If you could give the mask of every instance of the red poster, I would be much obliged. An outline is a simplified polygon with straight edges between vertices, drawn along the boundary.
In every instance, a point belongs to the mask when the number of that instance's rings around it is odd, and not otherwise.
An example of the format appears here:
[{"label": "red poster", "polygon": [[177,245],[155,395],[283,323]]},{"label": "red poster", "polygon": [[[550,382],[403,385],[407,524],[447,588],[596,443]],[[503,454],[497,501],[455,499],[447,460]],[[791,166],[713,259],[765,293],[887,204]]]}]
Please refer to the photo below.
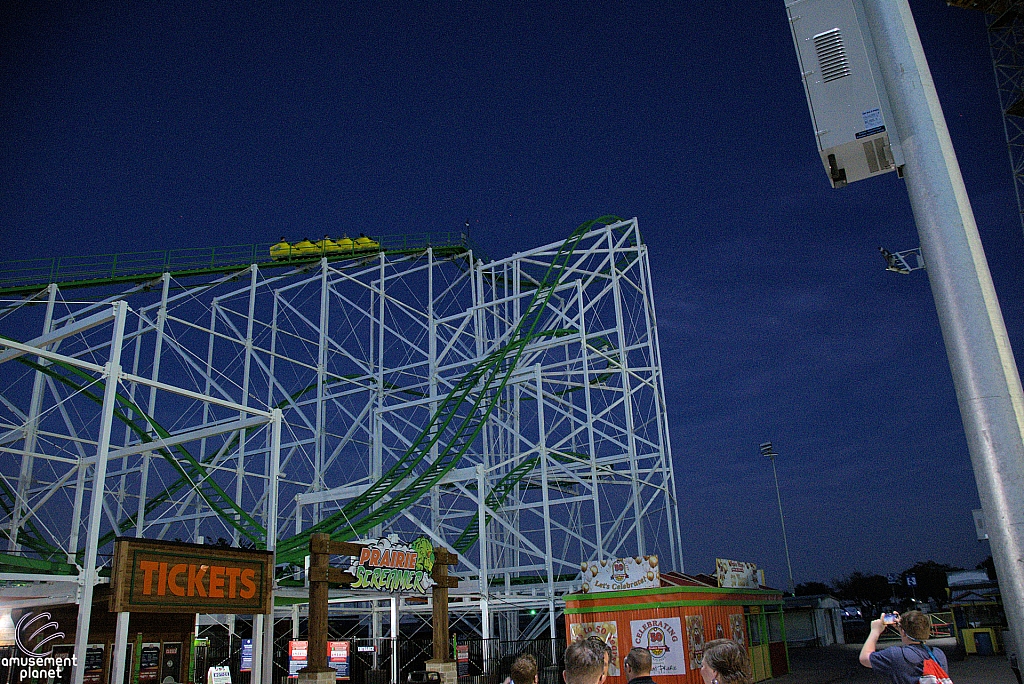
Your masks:
[{"label": "red poster", "polygon": [[289,641],[289,678],[297,678],[299,670],[307,666],[307,662],[308,641]]},{"label": "red poster", "polygon": [[328,649],[328,666],[334,669],[336,673],[336,680],[348,680],[350,677],[350,665],[349,660],[350,646],[350,642],[346,641],[329,641],[327,645]]}]

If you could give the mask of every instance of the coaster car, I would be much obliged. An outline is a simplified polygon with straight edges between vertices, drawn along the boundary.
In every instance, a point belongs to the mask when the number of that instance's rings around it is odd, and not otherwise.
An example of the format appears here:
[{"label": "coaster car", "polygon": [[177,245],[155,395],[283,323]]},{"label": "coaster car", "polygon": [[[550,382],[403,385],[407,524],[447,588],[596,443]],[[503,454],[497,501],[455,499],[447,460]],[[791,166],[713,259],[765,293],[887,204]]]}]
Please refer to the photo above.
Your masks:
[{"label": "coaster car", "polygon": [[379,243],[366,236],[361,234],[359,238],[356,238],[354,242],[356,250],[374,250],[380,247]]},{"label": "coaster car", "polygon": [[279,242],[270,247],[270,257],[275,261],[288,259],[293,256],[291,244],[283,237],[282,237]]},{"label": "coaster car", "polygon": [[275,261],[294,259],[307,259],[318,256],[330,256],[380,250],[380,243],[362,234],[354,240],[345,235],[335,240],[327,236],[313,243],[307,237],[291,245],[283,236],[278,242],[271,246],[269,251],[271,259]]}]

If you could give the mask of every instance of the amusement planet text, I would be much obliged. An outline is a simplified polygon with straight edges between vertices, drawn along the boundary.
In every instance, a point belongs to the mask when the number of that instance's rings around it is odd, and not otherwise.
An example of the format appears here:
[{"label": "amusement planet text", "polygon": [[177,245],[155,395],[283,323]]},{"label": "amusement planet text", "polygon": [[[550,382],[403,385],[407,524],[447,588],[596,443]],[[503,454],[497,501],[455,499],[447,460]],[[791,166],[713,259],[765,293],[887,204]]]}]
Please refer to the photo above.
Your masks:
[{"label": "amusement planet text", "polygon": [[0,666],[10,669],[11,673],[17,672],[19,682],[31,680],[57,679],[62,677],[66,669],[73,669],[78,662],[74,655],[66,656],[49,656],[41,657],[13,656],[0,658]]}]

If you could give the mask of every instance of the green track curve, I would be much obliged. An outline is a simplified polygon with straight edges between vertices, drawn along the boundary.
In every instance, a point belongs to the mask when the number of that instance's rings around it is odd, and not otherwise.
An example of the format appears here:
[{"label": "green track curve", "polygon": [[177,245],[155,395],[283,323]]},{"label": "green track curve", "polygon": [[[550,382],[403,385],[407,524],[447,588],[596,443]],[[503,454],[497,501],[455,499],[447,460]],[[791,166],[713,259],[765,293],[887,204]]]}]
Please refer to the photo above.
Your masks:
[{"label": "green track curve", "polygon": [[[604,216],[581,224],[561,245],[507,344],[489,354],[462,377],[441,401],[429,422],[397,462],[380,479],[333,514],[296,535],[281,541],[277,548],[277,563],[302,564],[311,534],[328,532],[336,541],[357,538],[413,505],[461,461],[493,410],[528,345],[538,339],[576,334],[572,329],[540,330],[545,310],[559,283],[579,242],[598,224],[607,225],[622,220],[614,216]],[[153,448],[179,472],[179,480],[147,502],[148,514],[191,483],[213,511],[257,547],[265,546],[266,530],[230,498],[211,478],[205,463],[196,459],[182,445],[175,445],[172,451],[157,446]],[[68,574],[76,569],[59,559],[66,553],[46,541],[43,535],[28,521],[18,542],[46,559],[38,561],[0,553],[0,566],[42,569]],[[19,356],[17,360],[102,405],[102,384],[80,369],[58,362],[42,365]],[[118,393],[114,416],[146,443],[171,435],[127,397]],[[496,511],[540,460],[535,457],[525,460],[505,475],[486,496],[487,506]],[[475,515],[453,546],[461,553],[468,551],[479,537],[479,521]],[[10,515],[15,495],[5,486],[0,488],[0,507]],[[316,387],[311,384],[280,403],[281,407]],[[124,530],[135,526],[135,517],[129,517],[119,526]],[[436,447],[437,458],[416,474]],[[101,547],[112,540],[117,532],[111,531],[100,540]]]},{"label": "green track curve", "polygon": [[[301,565],[312,533],[326,533],[336,540],[350,540],[369,533],[372,528],[392,518],[413,504],[457,465],[480,433],[528,345],[539,338],[574,334],[574,329],[540,330],[545,309],[559,284],[577,246],[596,224],[608,225],[622,220],[614,216],[604,216],[581,224],[562,244],[537,287],[529,305],[506,344],[489,354],[462,377],[449,394],[444,397],[427,425],[393,466],[376,482],[333,514],[278,545],[276,562]],[[418,474],[417,469],[436,446],[437,458]],[[385,496],[407,481],[406,486],[384,501]]]}]

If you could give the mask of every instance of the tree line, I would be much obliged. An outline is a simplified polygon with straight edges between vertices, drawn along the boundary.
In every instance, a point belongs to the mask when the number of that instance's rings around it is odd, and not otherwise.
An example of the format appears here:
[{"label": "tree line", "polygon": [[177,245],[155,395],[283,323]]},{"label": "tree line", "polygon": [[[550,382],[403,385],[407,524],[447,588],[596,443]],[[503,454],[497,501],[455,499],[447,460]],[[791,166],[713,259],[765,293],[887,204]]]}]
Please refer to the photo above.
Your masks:
[{"label": "tree line", "polygon": [[[829,584],[818,582],[807,582],[796,585],[795,592],[797,596],[816,595],[830,595],[842,601],[854,601],[875,606],[890,602],[899,603],[916,600],[927,602],[931,600],[941,607],[949,600],[946,573],[966,569],[929,560],[918,562],[894,576],[886,576],[855,571],[844,577],[832,580]],[[990,579],[996,579],[992,558],[990,557],[977,565],[975,569],[986,570]]]}]

